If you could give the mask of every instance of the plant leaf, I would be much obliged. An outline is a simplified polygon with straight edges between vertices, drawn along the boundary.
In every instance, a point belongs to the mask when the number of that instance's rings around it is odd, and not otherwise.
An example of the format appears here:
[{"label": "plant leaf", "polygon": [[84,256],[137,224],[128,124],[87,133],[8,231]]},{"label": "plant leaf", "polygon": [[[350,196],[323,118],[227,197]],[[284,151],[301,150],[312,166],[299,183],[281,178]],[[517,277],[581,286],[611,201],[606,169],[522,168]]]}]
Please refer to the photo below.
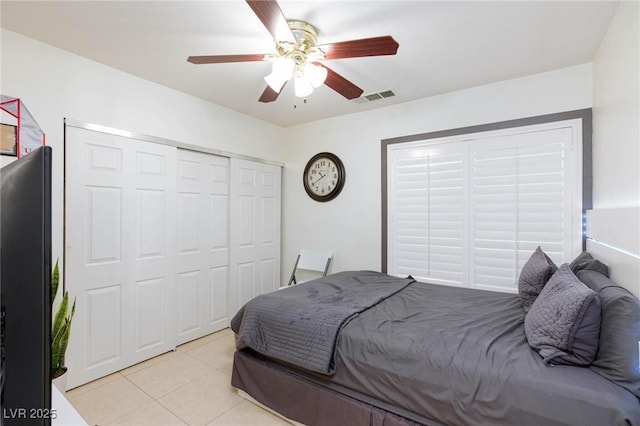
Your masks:
[{"label": "plant leaf", "polygon": [[[65,320],[63,324],[60,327],[57,334],[53,336],[51,351],[51,364],[53,369],[64,367],[63,363],[64,359],[64,352],[62,349],[64,342],[65,335],[68,335],[68,322]],[[62,353],[62,359],[60,358]]]},{"label": "plant leaf", "polygon": [[68,309],[68,294],[66,291],[63,295],[63,299],[58,307],[58,310],[55,316],[53,326],[53,335],[57,334],[58,331],[62,325],[65,318],[66,318]]},{"label": "plant leaf", "polygon": [[57,358],[58,366],[61,368],[65,366],[65,355],[68,343],[70,330],[70,323],[67,321],[65,321],[65,332],[61,334],[60,343],[58,349],[58,353]]},{"label": "plant leaf", "polygon": [[[71,328],[71,322],[75,313],[76,303],[75,297],[69,314],[69,292],[63,291],[62,299],[58,307],[52,325],[51,358],[51,379],[61,376],[66,371],[65,362],[65,356],[70,336]],[[51,304],[53,305],[59,286],[60,278],[58,261],[57,259],[52,273],[51,286]]]},{"label": "plant leaf", "polygon": [[52,305],[54,301],[57,294],[57,292],[59,285],[59,270],[58,261],[57,259],[52,273],[51,286],[51,293],[50,297],[51,299],[51,303]]}]

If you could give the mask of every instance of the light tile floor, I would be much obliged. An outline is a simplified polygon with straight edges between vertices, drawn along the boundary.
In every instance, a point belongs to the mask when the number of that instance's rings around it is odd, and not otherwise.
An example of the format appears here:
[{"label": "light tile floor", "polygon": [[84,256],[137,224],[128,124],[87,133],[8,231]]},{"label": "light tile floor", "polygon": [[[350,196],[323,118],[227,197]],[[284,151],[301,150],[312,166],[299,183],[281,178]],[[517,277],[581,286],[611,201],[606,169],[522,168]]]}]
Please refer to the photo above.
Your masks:
[{"label": "light tile floor", "polygon": [[176,351],[170,352],[66,392],[67,398],[89,425],[133,425],[137,426],[150,425],[158,426],[167,425],[257,425],[264,426],[291,425],[278,417],[238,396],[230,384],[233,354],[235,350],[233,335],[229,328],[187,343],[178,347]]}]

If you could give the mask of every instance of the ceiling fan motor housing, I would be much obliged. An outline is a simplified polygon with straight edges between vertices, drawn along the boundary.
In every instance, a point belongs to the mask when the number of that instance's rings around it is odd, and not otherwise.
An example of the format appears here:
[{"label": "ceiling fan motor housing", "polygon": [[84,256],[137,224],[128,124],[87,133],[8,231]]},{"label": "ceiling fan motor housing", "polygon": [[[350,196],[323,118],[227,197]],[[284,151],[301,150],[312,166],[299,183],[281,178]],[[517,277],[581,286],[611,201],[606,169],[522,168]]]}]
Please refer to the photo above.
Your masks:
[{"label": "ceiling fan motor housing", "polygon": [[276,40],[276,46],[277,50],[281,56],[288,57],[294,60],[296,65],[300,66],[306,62],[308,57],[313,53],[312,61],[321,60],[325,58],[320,50],[311,50],[317,45],[317,30],[310,24],[304,21],[292,20],[287,21],[296,42],[294,46],[289,42]]}]

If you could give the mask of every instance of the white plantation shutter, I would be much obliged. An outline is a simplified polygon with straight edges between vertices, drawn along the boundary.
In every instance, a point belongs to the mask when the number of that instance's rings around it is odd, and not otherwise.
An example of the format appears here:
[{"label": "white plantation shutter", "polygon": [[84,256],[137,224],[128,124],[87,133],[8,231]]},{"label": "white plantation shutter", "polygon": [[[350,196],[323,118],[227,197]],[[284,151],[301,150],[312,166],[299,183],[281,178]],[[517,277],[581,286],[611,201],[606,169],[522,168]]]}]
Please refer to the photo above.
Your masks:
[{"label": "white plantation shutter", "polygon": [[476,140],[471,146],[473,162],[471,166],[472,204],[471,235],[473,251],[471,255],[472,279],[476,287],[492,290],[514,290],[519,271],[538,245],[557,263],[561,263],[565,257],[565,251],[570,258],[571,226],[565,219],[566,214],[571,215],[570,206],[565,206],[573,197],[570,179],[566,176],[565,157],[565,148],[571,148],[571,130],[564,128],[502,136]]},{"label": "white plantation shutter", "polygon": [[400,152],[394,159],[395,184],[393,190],[394,198],[392,202],[396,207],[396,212],[393,216],[393,226],[396,236],[391,252],[396,262],[396,275],[411,275],[419,279],[428,279],[432,281],[460,285],[465,281],[464,258],[466,243],[464,234],[467,208],[465,165],[467,156],[467,148],[465,143],[453,143],[451,144],[412,149]]},{"label": "white plantation shutter", "polygon": [[578,165],[582,155],[578,146],[579,129],[572,119],[570,123],[563,122],[461,136],[444,140],[432,140],[393,145],[388,148],[388,230],[388,272],[394,275],[411,275],[423,281],[501,291],[517,291],[518,272],[538,245],[558,264],[569,261],[581,250],[581,169]]}]

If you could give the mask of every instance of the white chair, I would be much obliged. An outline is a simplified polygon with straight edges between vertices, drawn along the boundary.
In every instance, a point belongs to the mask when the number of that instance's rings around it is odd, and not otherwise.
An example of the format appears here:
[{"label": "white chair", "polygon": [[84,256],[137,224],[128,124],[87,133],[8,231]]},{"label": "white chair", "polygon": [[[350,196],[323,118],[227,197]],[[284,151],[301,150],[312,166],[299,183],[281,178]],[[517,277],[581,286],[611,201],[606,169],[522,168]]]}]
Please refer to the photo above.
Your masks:
[{"label": "white chair", "polygon": [[[298,255],[289,281],[287,286],[300,283],[315,278],[326,276],[332,257],[332,252],[328,251],[324,251],[301,249]],[[300,273],[300,278],[295,275]]]}]

